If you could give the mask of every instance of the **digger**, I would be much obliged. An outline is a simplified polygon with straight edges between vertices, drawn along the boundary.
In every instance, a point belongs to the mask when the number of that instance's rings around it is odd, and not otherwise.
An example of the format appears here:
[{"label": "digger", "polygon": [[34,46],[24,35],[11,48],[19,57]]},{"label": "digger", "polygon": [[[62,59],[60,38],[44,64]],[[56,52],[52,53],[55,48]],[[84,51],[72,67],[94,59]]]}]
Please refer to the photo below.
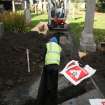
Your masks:
[{"label": "digger", "polygon": [[49,29],[60,30],[67,30],[66,20],[68,12],[68,10],[69,0],[48,0],[48,25]]}]

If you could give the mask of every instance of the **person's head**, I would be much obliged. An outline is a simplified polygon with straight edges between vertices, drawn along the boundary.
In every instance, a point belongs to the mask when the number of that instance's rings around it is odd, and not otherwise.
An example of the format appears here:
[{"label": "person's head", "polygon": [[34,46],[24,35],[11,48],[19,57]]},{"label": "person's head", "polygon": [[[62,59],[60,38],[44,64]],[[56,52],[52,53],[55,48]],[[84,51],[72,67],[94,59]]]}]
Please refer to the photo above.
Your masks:
[{"label": "person's head", "polygon": [[49,42],[53,42],[58,43],[58,41],[56,37],[54,36],[55,37],[51,37],[49,41]]}]

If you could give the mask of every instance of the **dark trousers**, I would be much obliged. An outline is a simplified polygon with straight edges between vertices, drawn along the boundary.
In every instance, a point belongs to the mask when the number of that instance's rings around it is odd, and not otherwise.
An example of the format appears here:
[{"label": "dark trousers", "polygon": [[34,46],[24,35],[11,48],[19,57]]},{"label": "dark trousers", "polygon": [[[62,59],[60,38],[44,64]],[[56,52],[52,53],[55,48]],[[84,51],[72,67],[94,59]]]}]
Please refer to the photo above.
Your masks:
[{"label": "dark trousers", "polygon": [[57,95],[58,81],[58,72],[59,66],[56,64],[49,64],[51,65],[46,65],[44,68],[41,79],[38,93],[37,101],[37,105],[57,105]]}]

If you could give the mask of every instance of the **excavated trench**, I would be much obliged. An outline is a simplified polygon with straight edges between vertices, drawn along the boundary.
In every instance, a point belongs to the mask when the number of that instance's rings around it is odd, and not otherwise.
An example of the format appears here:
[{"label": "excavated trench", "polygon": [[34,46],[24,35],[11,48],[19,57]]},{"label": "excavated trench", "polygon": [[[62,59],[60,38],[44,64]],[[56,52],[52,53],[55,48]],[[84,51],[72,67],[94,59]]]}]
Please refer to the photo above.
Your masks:
[{"label": "excavated trench", "polygon": [[[38,89],[41,75],[42,69],[43,71],[44,59],[45,49],[45,45],[48,40],[52,35],[51,36],[47,36],[40,34],[36,32],[30,32],[26,33],[5,33],[1,39],[0,40],[0,105],[35,105],[36,102]],[[58,88],[58,103],[62,103],[62,102],[71,98],[76,97],[94,88],[93,84],[90,81],[90,80],[86,80],[76,87],[71,85],[63,76],[59,75]],[[58,37],[60,37],[62,42],[61,45],[63,50],[62,51],[61,66],[60,70],[62,70],[62,69],[67,62],[72,59],[79,60],[81,61],[78,55],[78,49],[75,45],[75,42],[72,35],[71,34],[66,32],[65,34],[58,33]],[[31,72],[29,73],[27,70],[27,66],[26,51],[27,47],[29,49],[30,61],[31,68]]]}]

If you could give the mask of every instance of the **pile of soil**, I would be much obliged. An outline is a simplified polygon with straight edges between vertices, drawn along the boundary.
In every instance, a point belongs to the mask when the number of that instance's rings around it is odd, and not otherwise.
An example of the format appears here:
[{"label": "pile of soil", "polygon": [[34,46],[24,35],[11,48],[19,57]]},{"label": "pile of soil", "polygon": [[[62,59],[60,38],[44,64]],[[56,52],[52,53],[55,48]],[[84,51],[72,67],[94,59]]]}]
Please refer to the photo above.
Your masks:
[{"label": "pile of soil", "polygon": [[94,76],[91,77],[94,79],[94,80],[97,86],[97,87],[93,86],[96,88],[98,87],[101,93],[103,94],[103,97],[105,97],[105,52],[99,51],[95,51],[97,52],[87,54],[87,56],[83,57],[82,60],[84,63],[84,64],[88,64],[95,69],[96,69],[96,72]]},{"label": "pile of soil", "polygon": [[[45,51],[45,44],[47,40],[43,35],[39,34],[36,32],[30,32],[28,33],[19,33],[21,34],[13,33],[5,33],[1,39],[0,40],[0,95],[1,95],[3,91],[11,90],[13,88],[17,86],[29,82],[27,81],[32,81],[33,76],[34,78],[38,76],[37,74],[41,71],[39,69],[42,64],[44,60],[44,55],[43,55]],[[27,47],[29,50],[30,62],[31,72],[29,73],[27,69],[27,60],[26,51]]]},{"label": "pile of soil", "polygon": [[85,64],[89,64],[91,67],[95,68],[97,72],[95,72],[99,75],[103,76],[105,79],[105,52],[97,51],[96,52],[87,54],[86,56],[82,58],[82,60]]}]

